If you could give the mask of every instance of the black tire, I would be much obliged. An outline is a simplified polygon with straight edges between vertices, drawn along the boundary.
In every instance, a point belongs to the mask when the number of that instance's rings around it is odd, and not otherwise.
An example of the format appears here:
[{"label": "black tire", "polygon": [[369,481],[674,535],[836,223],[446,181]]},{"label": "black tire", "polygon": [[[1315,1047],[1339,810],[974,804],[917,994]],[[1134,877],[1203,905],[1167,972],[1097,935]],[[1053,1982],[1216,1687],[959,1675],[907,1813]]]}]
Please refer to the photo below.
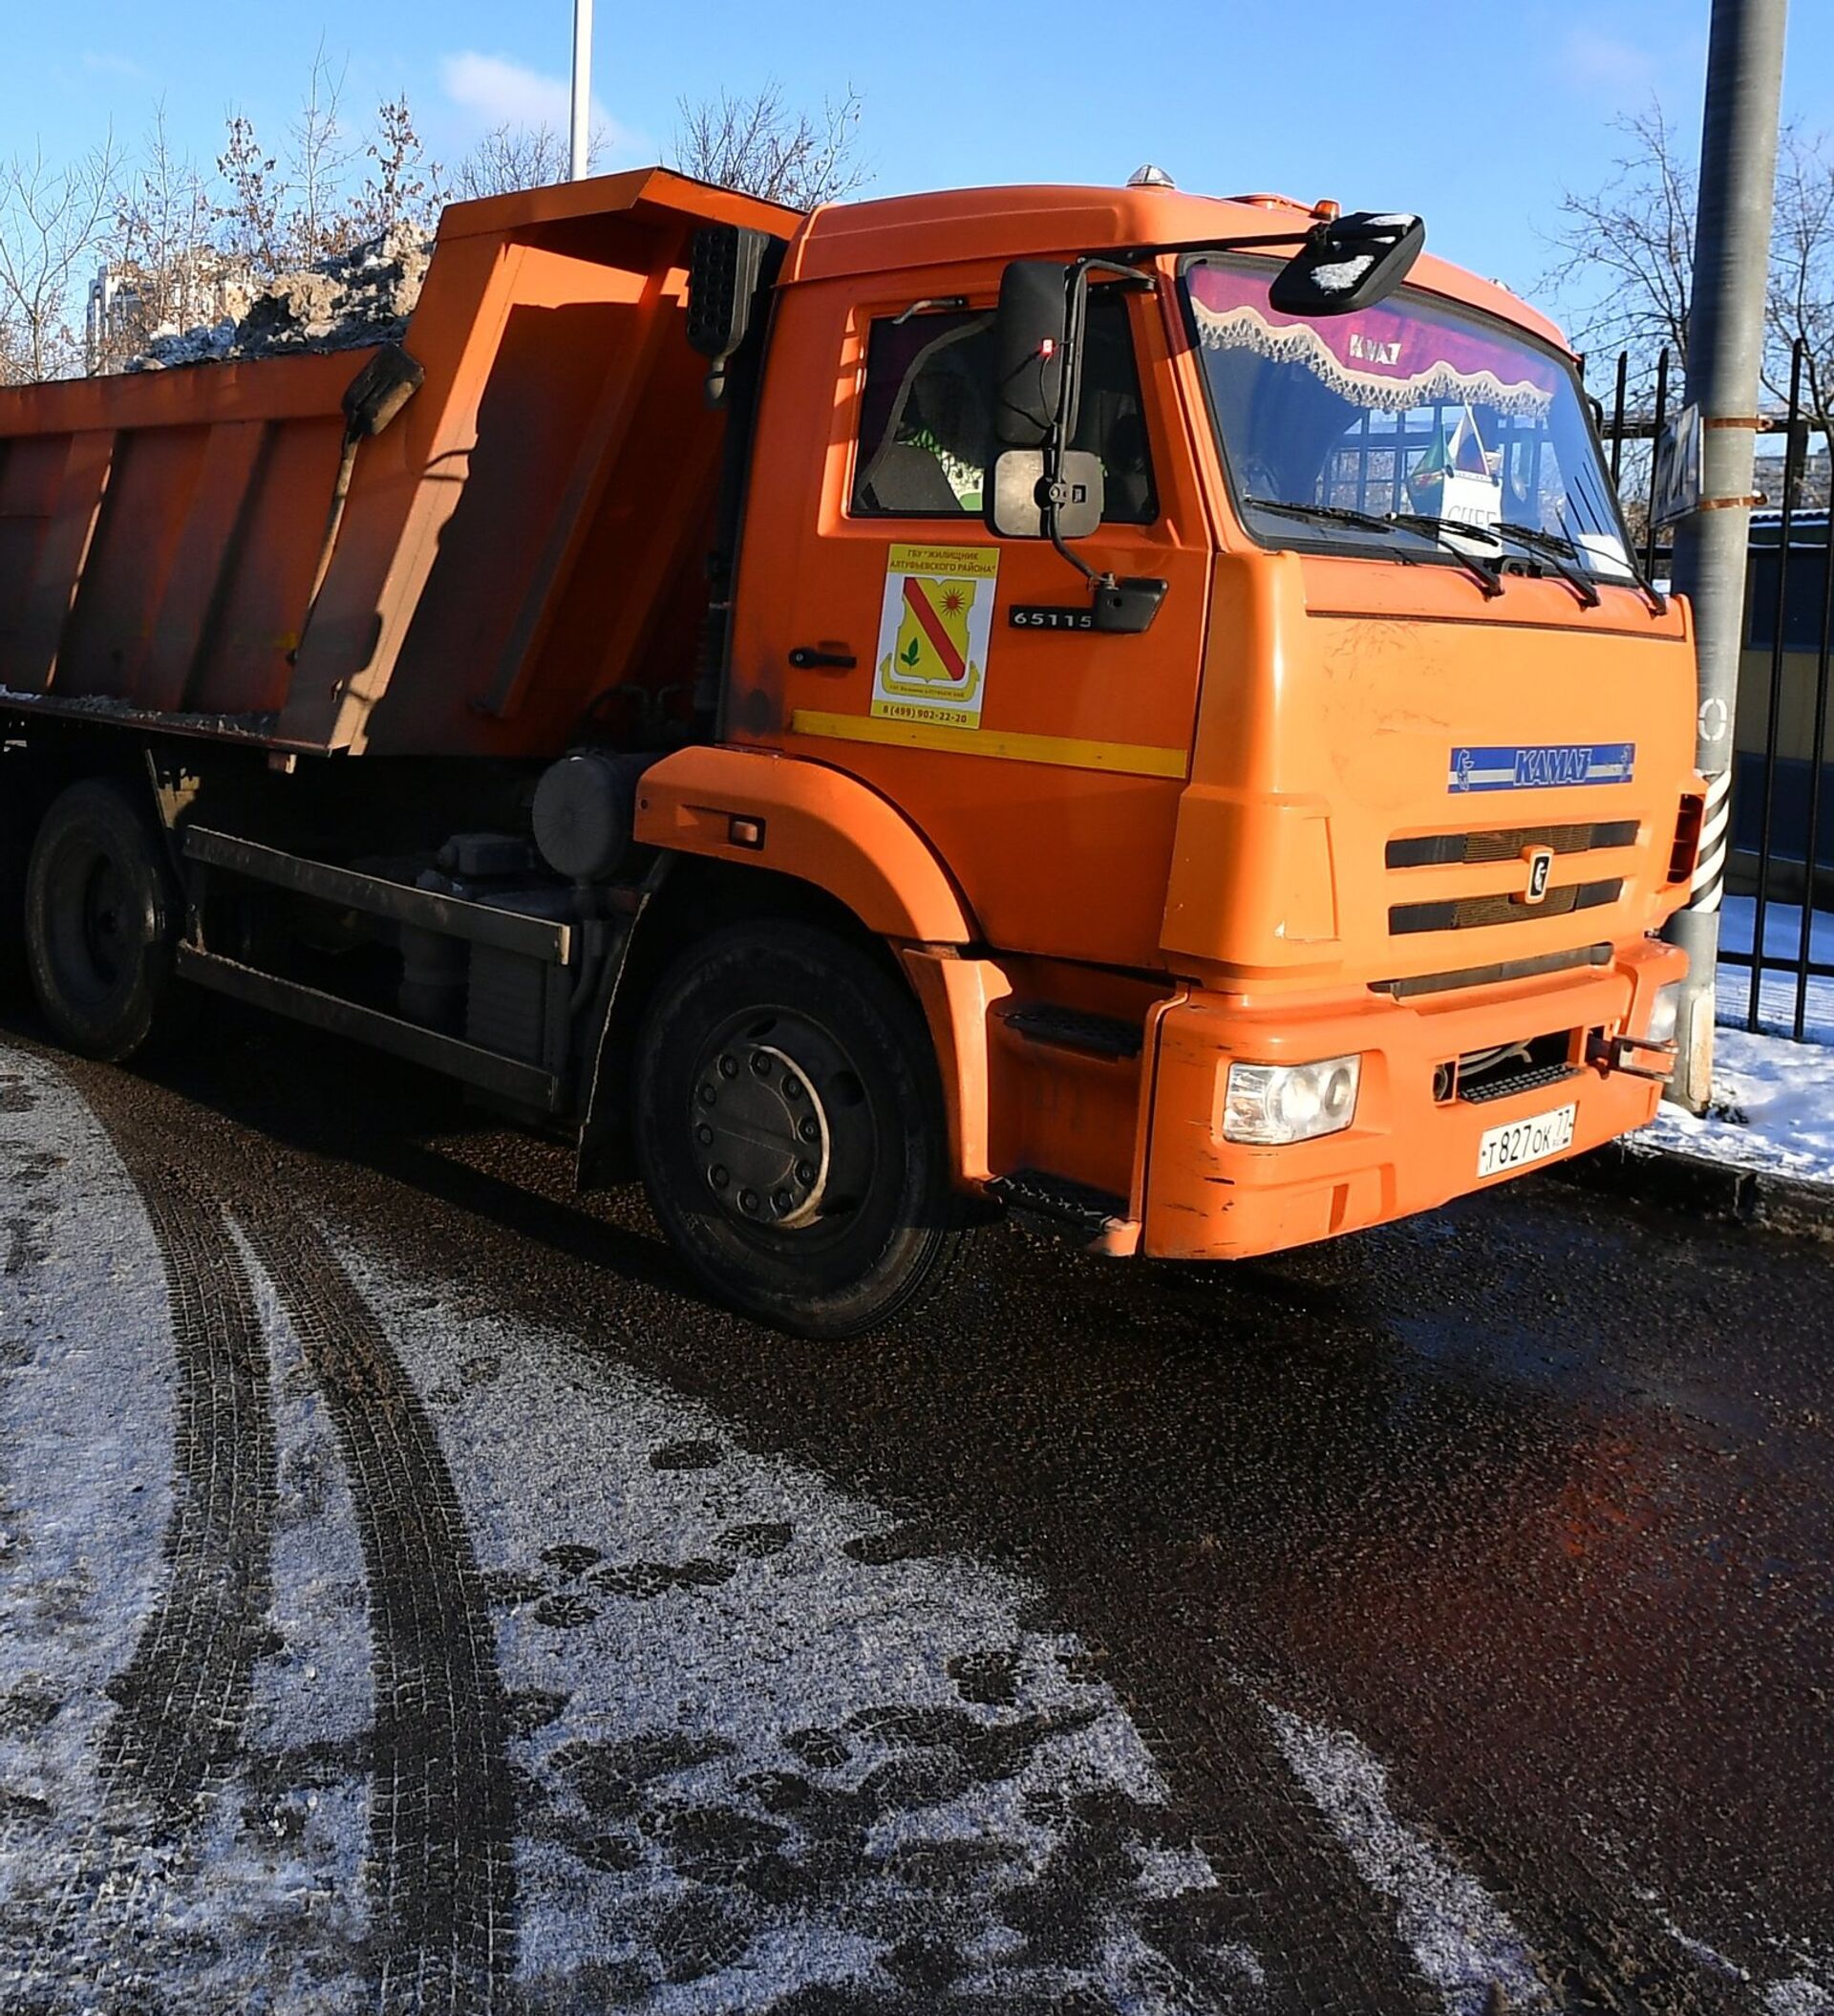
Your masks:
[{"label": "black tire", "polygon": [[61,1043],[81,1054],[106,1062],[122,1062],[176,1031],[185,1019],[173,969],[181,908],[161,835],[127,787],[112,780],[91,779],[68,787],[46,811],[31,854],[25,899],[25,938],[30,976],[42,1011]]},{"label": "black tire", "polygon": [[636,1152],[650,1198],[665,1231],[711,1291],[730,1306],[799,1336],[833,1340],[857,1335],[907,1309],[945,1277],[963,1235],[961,1201],[951,1190],[945,1117],[932,1050],[916,1003],[860,950],[826,931],[788,922],[726,928],[691,947],[666,974],[648,1007],[633,1063]]},{"label": "black tire", "polygon": [[9,992],[24,981],[26,974],[24,929],[25,888],[36,809],[25,780],[26,759],[15,753],[0,751],[0,989]]}]

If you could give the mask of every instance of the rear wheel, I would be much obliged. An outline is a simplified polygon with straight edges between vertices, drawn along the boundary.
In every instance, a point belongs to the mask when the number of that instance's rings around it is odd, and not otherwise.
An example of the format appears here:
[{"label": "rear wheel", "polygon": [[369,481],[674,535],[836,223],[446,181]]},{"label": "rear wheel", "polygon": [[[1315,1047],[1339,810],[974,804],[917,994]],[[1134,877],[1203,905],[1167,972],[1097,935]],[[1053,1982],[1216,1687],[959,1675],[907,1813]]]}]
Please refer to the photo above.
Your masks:
[{"label": "rear wheel", "polygon": [[664,978],[646,1017],[634,1065],[637,1156],[652,1204],[670,1237],[717,1297],[740,1310],[804,1337],[842,1339],[881,1323],[939,1282],[962,1234],[960,1205],[950,1187],[945,1120],[928,1037],[913,1001],[862,952],[828,932],[788,924],[729,928],[690,949]]},{"label": "rear wheel", "polygon": [[159,831],[122,785],[96,778],[70,786],[53,803],[38,829],[28,870],[25,906],[26,947],[32,982],[45,1015],[61,1042],[84,1055],[111,1062],[126,1060],[173,1028],[179,1018],[173,965],[181,906]]},{"label": "rear wheel", "polygon": [[25,890],[35,809],[26,776],[27,758],[17,752],[0,751],[0,990],[9,991],[24,977],[24,915]]}]

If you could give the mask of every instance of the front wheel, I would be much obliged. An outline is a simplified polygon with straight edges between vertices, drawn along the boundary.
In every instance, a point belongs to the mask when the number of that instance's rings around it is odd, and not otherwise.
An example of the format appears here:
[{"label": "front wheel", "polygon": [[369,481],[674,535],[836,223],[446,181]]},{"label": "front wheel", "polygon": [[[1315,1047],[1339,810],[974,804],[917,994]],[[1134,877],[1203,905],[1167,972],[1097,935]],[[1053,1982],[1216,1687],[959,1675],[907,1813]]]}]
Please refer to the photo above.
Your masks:
[{"label": "front wheel", "polygon": [[634,1108],[637,1153],[650,1197],[667,1233],[715,1295],[740,1311],[804,1337],[840,1340],[881,1323],[939,1283],[962,1235],[960,1203],[951,1190],[942,1100],[926,1028],[912,999],[861,951],[826,931],[786,923],[728,928],[690,948],[665,976],[647,1013],[635,1061]]}]

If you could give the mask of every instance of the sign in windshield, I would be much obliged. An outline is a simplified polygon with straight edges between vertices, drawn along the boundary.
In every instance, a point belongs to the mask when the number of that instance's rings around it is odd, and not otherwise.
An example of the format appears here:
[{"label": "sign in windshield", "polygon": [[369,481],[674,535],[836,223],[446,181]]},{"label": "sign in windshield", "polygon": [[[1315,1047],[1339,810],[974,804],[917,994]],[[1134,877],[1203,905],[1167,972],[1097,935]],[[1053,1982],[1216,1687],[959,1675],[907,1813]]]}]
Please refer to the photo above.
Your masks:
[{"label": "sign in windshield", "polygon": [[1185,274],[1186,299],[1233,487],[1248,530],[1269,544],[1339,546],[1366,551],[1379,543],[1422,558],[1422,547],[1486,561],[1501,555],[1628,583],[1633,576],[1615,497],[1586,418],[1578,387],[1565,362],[1500,324],[1405,290],[1372,310],[1313,323],[1279,312],[1268,301],[1271,266],[1220,255],[1192,262]]}]

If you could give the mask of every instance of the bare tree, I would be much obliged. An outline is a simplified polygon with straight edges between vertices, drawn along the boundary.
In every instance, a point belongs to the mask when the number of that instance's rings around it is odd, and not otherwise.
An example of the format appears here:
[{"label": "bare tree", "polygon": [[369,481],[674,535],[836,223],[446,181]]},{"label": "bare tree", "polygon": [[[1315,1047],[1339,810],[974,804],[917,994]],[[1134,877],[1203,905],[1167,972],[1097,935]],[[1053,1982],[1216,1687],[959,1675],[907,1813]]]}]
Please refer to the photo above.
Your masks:
[{"label": "bare tree", "polygon": [[863,100],[850,86],[842,99],[826,101],[819,115],[787,107],[780,83],[769,79],[758,92],[736,97],[722,91],[715,99],[679,105],[680,122],[673,145],[674,164],[686,175],[804,210],[847,196],[868,181],[868,171],[858,156],[858,131]]},{"label": "bare tree", "polygon": [[284,187],[280,178],[278,158],[267,153],[248,116],[233,111],[226,119],[224,148],[216,164],[227,197],[214,211],[220,247],[231,257],[244,262],[253,270],[273,274],[285,266]]},{"label": "bare tree", "polygon": [[315,55],[301,106],[289,128],[289,253],[301,265],[347,248],[352,234],[347,201],[347,180],[358,151],[342,123],[342,103],[345,71],[331,72],[322,42]]},{"label": "bare tree", "polygon": [[[1547,279],[1580,307],[1574,335],[1582,350],[1630,353],[1632,405],[1650,405],[1657,355],[1666,348],[1684,368],[1694,272],[1694,225],[1697,186],[1696,167],[1658,104],[1618,122],[1626,144],[1606,182],[1593,194],[1565,194],[1552,241],[1559,257]],[[1803,344],[1802,412],[1809,429],[1834,443],[1834,167],[1826,139],[1791,125],[1783,134],[1779,155],[1761,382],[1770,399],[1781,407],[1788,397],[1793,347]],[[1631,460],[1640,481],[1647,454],[1632,451]]]},{"label": "bare tree", "polygon": [[1829,425],[1834,422],[1834,159],[1823,136],[1806,137],[1793,126],[1783,133],[1780,150],[1767,308],[1766,388],[1780,399],[1788,397],[1789,357],[1798,340],[1804,350],[1803,407],[1811,427],[1834,444]]},{"label": "bare tree", "polygon": [[6,368],[16,377],[37,379],[69,375],[82,368],[82,343],[73,321],[73,296],[108,232],[117,163],[112,137],[75,161],[61,167],[47,162],[41,150],[14,158],[0,167],[0,329]]},{"label": "bare tree", "polygon": [[[224,193],[215,214],[219,248],[262,278],[344,251],[365,235],[367,216],[428,169],[405,99],[388,101],[378,112],[376,139],[366,151],[347,128],[343,113],[344,73],[333,70],[321,47],[314,58],[298,111],[288,126],[285,144],[271,152],[248,115],[233,110],[227,118],[224,149],[216,163]],[[375,165],[362,194],[352,191],[352,171],[366,157]]]},{"label": "bare tree", "polygon": [[109,304],[88,369],[109,369],[141,350],[155,330],[186,326],[204,317],[213,305],[224,261],[213,241],[217,209],[208,181],[190,158],[174,150],[160,102],[138,161],[125,171],[112,197],[113,223],[100,247],[109,272]]},{"label": "bare tree", "polygon": [[1546,280],[1557,290],[1582,299],[1582,318],[1572,332],[1582,350],[1630,351],[1634,383],[1645,391],[1653,379],[1656,356],[1666,347],[1685,361],[1688,306],[1692,286],[1696,183],[1694,168],[1659,103],[1614,122],[1625,144],[1604,184],[1594,193],[1565,192],[1552,243],[1559,256]]},{"label": "bare tree", "polygon": [[453,167],[443,194],[450,200],[464,201],[556,183],[567,178],[568,161],[566,139],[548,125],[523,126],[502,124],[486,134]]},{"label": "bare tree", "polygon": [[424,234],[432,233],[443,199],[438,163],[428,158],[407,97],[403,95],[378,105],[373,135],[363,151],[371,166],[349,203],[343,225],[360,240],[377,237],[403,227]]}]

